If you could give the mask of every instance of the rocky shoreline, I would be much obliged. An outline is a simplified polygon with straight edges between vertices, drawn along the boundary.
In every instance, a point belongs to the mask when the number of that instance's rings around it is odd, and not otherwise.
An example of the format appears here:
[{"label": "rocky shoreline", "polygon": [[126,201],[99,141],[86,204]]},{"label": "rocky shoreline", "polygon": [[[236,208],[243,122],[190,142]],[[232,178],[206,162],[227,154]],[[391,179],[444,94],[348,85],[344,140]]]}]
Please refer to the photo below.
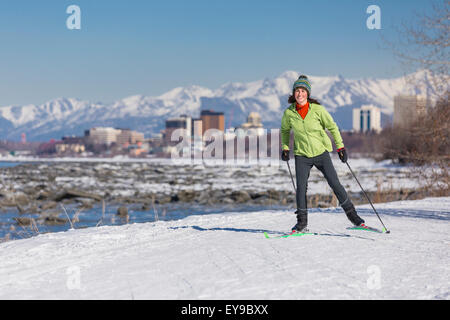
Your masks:
[{"label": "rocky shoreline", "polygon": [[[139,163],[127,162],[117,163],[85,162],[30,163],[0,169],[0,175],[2,187],[0,191],[0,213],[15,210],[17,214],[15,221],[20,225],[31,225],[34,219],[26,217],[31,214],[39,214],[39,223],[51,225],[67,223],[68,217],[64,212],[64,207],[69,206],[82,210],[87,210],[96,206],[118,206],[117,215],[125,218],[128,214],[128,208],[132,206],[143,211],[149,211],[160,205],[182,203],[208,206],[221,205],[278,206],[295,207],[295,194],[284,166],[267,166],[207,167],[199,165],[180,165],[146,162]],[[337,200],[331,192],[310,194],[308,198],[310,207],[321,207],[338,206]],[[383,197],[390,197],[391,201],[408,198],[417,195],[417,191],[402,190],[396,194],[389,192]],[[361,192],[348,192],[356,204],[366,202]]]},{"label": "rocky shoreline", "polygon": [[[21,224],[31,224],[30,218],[19,216],[27,214],[38,214],[42,217],[41,222],[47,224],[67,223],[67,219],[64,217],[63,206],[73,206],[85,210],[103,204],[119,206],[117,214],[121,216],[127,216],[127,207],[131,206],[140,207],[142,211],[151,210],[154,206],[172,203],[193,203],[202,205],[251,203],[257,205],[286,204],[294,202],[294,196],[291,192],[272,189],[255,191],[245,190],[237,190],[231,187],[227,188],[217,188],[213,186],[216,178],[213,170],[203,170],[198,167],[188,166],[157,165],[146,163],[91,163],[31,163],[0,169],[2,187],[0,191],[0,212],[16,210],[19,217],[15,220]],[[249,176],[243,171],[235,171],[234,178],[238,180]]]}]

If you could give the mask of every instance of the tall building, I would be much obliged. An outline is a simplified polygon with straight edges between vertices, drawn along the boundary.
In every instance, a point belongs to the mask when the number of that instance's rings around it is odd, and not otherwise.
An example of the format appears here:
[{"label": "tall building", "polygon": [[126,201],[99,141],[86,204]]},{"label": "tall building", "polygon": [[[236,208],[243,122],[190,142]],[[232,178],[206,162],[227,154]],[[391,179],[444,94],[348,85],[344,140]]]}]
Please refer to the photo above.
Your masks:
[{"label": "tall building", "polygon": [[171,142],[171,137],[173,132],[178,129],[186,129],[189,135],[193,134],[192,133],[192,118],[185,115],[181,115],[180,117],[172,118],[170,118],[166,120],[165,129],[163,135],[163,139],[166,143]]},{"label": "tall building", "polygon": [[194,136],[194,138],[201,138],[203,134],[203,129],[202,120],[200,119],[193,119],[192,122],[192,136]]},{"label": "tall building", "polygon": [[415,121],[421,117],[426,115],[428,102],[426,98],[419,96],[414,96],[400,95],[394,97],[394,126],[404,127],[408,127]]},{"label": "tall building", "polygon": [[225,128],[225,122],[224,113],[220,112],[215,112],[212,110],[202,110],[200,116],[200,117],[202,121],[202,135],[209,129],[217,129],[223,132],[224,132]]},{"label": "tall building", "polygon": [[117,136],[116,141],[117,145],[122,146],[129,144],[136,144],[139,142],[143,142],[144,140],[144,134],[139,132],[128,129],[121,129],[121,131]]},{"label": "tall building", "polygon": [[353,130],[357,132],[363,132],[374,131],[378,132],[381,131],[381,114],[380,109],[374,106],[370,105],[365,105],[360,108],[353,109]]},{"label": "tall building", "polygon": [[122,132],[120,131],[122,130],[109,127],[98,127],[94,128],[91,128],[87,134],[94,143],[110,145],[117,142],[117,136]]}]

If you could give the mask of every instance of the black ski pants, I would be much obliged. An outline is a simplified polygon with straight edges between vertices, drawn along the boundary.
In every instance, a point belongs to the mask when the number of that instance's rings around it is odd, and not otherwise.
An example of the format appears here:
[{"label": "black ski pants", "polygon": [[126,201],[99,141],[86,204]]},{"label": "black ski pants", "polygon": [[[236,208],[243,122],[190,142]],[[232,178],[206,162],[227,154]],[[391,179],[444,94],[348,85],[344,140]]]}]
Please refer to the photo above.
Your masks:
[{"label": "black ski pants", "polygon": [[326,150],[324,153],[318,156],[309,158],[307,157],[295,155],[296,178],[297,184],[297,189],[296,198],[298,211],[307,213],[307,201],[306,197],[308,181],[311,169],[314,165],[318,170],[322,172],[329,185],[335,194],[341,205],[349,199],[346,191],[339,181],[336,171],[334,167],[329,153]]}]

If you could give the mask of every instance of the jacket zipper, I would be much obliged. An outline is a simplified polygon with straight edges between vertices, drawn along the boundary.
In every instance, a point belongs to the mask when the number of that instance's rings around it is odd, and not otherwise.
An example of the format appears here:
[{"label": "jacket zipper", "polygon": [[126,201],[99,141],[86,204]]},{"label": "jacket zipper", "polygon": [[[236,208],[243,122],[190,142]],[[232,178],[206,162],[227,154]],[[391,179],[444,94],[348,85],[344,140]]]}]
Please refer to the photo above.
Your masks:
[{"label": "jacket zipper", "polygon": [[313,155],[312,144],[310,140],[309,134],[307,132],[306,127],[305,129],[304,119],[300,119],[302,120],[303,128],[307,138],[309,147],[311,152],[311,155]]},{"label": "jacket zipper", "polygon": [[[297,116],[301,122],[303,126],[303,129],[307,138],[308,144],[311,154],[311,155],[313,154],[312,145],[310,139],[310,138],[305,127],[304,120],[298,113],[296,110],[295,112]],[[311,110],[308,110],[308,114],[309,112]]]}]

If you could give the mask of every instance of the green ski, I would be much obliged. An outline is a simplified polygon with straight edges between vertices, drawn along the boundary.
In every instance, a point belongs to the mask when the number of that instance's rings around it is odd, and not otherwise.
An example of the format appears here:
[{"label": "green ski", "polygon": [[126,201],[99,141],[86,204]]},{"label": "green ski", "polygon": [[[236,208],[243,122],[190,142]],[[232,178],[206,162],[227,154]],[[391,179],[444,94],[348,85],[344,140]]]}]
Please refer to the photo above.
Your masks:
[{"label": "green ski", "polygon": [[264,232],[264,234],[265,238],[269,239],[280,238],[297,237],[303,236],[306,235],[318,235],[318,233],[312,232],[307,232],[303,233],[299,232],[293,233],[289,233],[277,236],[270,237],[267,232]]},{"label": "green ski", "polygon": [[385,229],[381,230],[374,228],[370,227],[363,225],[365,226],[350,227],[346,229],[349,230],[361,230],[373,232],[378,233],[386,233],[386,231]]}]

